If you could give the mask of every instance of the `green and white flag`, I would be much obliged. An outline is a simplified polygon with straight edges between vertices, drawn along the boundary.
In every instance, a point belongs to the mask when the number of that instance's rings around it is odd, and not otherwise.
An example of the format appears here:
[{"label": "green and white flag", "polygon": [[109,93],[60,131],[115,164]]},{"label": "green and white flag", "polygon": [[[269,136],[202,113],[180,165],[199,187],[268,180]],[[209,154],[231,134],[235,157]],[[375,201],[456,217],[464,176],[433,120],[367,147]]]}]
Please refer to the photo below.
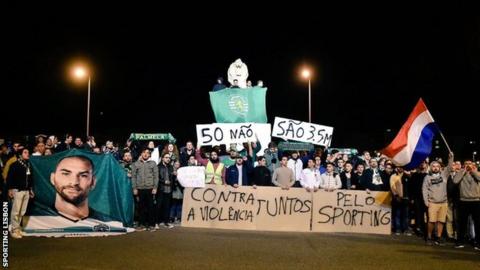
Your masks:
[{"label": "green and white flag", "polygon": [[261,123],[267,123],[266,106],[265,100],[267,88],[254,87],[252,88],[228,88],[220,91],[210,92],[210,99],[217,123],[242,123],[246,122]]}]

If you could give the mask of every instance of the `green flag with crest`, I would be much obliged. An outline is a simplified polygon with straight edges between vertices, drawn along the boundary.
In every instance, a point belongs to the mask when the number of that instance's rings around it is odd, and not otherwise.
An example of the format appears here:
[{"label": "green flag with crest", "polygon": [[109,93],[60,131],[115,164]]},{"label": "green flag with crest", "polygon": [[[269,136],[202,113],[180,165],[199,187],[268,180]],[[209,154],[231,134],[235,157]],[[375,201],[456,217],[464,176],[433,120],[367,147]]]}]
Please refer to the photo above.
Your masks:
[{"label": "green flag with crest", "polygon": [[240,123],[244,122],[263,123],[267,123],[266,107],[265,100],[267,88],[254,87],[252,88],[227,88],[223,90],[212,92],[210,92],[210,99],[217,123]]}]

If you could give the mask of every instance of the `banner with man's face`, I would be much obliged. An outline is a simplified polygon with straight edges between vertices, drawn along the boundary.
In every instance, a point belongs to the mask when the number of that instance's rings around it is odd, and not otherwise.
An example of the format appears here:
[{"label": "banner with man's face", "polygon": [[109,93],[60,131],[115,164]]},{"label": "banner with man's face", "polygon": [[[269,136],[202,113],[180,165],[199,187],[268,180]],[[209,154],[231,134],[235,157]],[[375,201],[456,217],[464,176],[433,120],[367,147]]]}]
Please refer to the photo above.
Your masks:
[{"label": "banner with man's face", "polygon": [[34,183],[35,200],[26,220],[25,231],[27,235],[38,236],[97,236],[121,234],[130,231],[126,228],[133,225],[133,201],[131,183],[123,169],[111,154],[97,154],[74,149],[50,156],[36,157],[31,158]]}]

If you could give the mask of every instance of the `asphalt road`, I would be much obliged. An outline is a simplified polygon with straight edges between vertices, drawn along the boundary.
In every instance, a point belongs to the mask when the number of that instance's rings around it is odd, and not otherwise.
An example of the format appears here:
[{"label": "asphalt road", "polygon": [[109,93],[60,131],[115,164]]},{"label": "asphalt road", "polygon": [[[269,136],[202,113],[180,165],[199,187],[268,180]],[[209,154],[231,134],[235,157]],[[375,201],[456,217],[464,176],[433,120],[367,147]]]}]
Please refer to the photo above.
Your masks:
[{"label": "asphalt road", "polygon": [[380,236],[376,235],[264,232],[259,232],[186,228],[176,227],[172,229],[163,229],[152,232],[137,232],[122,236],[95,238],[36,238],[10,239],[9,248],[9,269],[16,269],[135,269],[272,269],[394,269],[398,270],[433,269],[480,269],[480,251],[474,251],[471,246],[461,250],[454,249],[452,244],[442,247],[426,246],[423,241],[414,236]]}]

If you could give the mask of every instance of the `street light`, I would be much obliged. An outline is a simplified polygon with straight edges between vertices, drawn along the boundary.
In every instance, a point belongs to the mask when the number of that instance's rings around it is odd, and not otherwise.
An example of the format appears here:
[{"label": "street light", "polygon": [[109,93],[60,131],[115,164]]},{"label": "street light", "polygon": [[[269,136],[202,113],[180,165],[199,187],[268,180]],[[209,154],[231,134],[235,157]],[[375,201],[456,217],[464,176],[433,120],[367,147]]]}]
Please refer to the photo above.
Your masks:
[{"label": "street light", "polygon": [[88,91],[87,110],[86,131],[86,135],[87,139],[89,135],[90,115],[90,100],[91,78],[87,68],[81,65],[78,65],[74,67],[72,72],[75,79],[81,80],[85,79],[88,75]]},{"label": "street light", "polygon": [[311,73],[309,69],[305,68],[302,71],[302,76],[304,79],[308,79],[308,83],[309,97],[309,123],[311,123],[312,122],[311,117]]}]

